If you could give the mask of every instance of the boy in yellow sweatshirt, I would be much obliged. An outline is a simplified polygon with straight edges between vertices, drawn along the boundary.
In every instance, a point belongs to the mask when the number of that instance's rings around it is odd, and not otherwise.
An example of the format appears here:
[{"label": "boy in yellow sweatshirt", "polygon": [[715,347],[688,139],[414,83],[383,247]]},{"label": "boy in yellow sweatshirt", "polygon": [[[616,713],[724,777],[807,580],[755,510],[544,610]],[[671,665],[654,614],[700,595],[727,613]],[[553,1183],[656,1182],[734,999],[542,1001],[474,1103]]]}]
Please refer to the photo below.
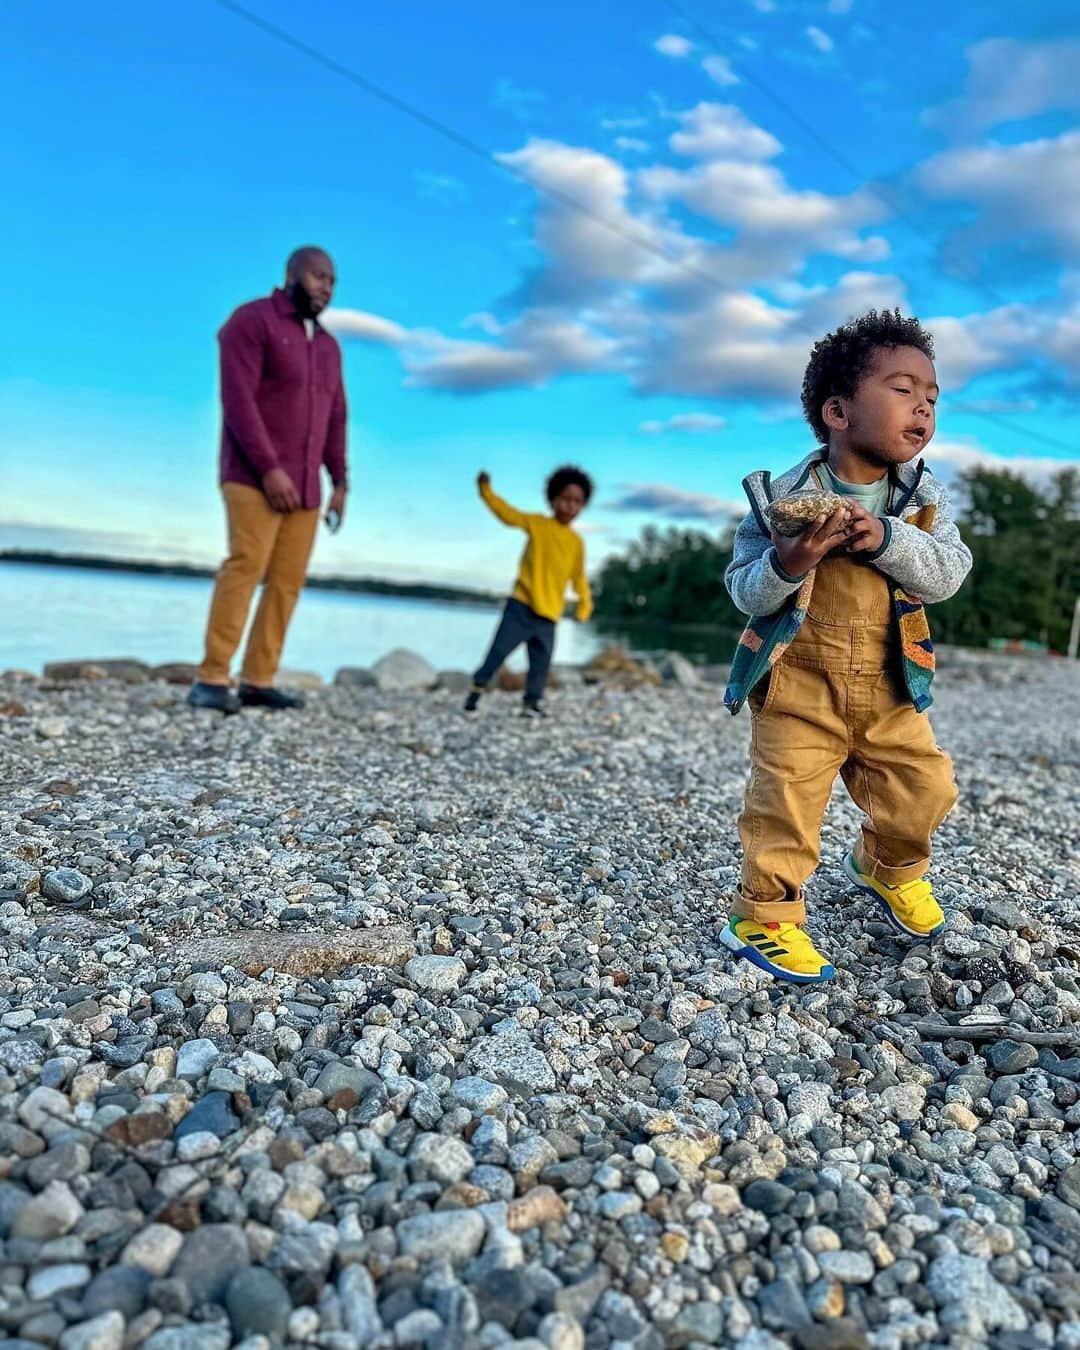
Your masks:
[{"label": "boy in yellow sweatshirt", "polygon": [[541,703],[554,649],[556,623],[564,611],[566,587],[571,582],[578,602],[574,618],[583,623],[592,615],[592,601],[586,574],[584,542],[571,525],[592,497],[593,485],[588,475],[573,466],[562,466],[549,477],[545,488],[552,515],[525,513],[509,505],[492,490],[488,472],[480,472],[476,482],[482,498],[500,522],[524,530],[529,538],[520,562],[517,579],[486,658],[473,677],[473,687],[465,700],[465,712],[476,712],[480,698],[505,660],[523,642],[527,645],[528,669],[522,716],[544,717]]}]

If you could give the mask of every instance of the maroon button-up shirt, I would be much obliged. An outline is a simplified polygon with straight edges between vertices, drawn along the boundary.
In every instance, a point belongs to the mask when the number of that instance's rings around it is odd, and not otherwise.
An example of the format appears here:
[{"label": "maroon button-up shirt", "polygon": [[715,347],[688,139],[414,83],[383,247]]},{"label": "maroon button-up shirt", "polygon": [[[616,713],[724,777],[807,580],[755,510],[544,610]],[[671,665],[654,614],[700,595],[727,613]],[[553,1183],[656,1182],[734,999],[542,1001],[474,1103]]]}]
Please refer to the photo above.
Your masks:
[{"label": "maroon button-up shirt", "polygon": [[219,331],[221,397],[222,401],[221,482],[236,482],[260,488],[265,474],[276,467],[285,470],[294,483],[304,508],[318,508],[321,501],[320,466],[325,465],[335,486],[346,481],[346,408],[340,349],[335,338],[317,323],[311,340],[290,297],[277,288],[271,296],[241,305]]}]

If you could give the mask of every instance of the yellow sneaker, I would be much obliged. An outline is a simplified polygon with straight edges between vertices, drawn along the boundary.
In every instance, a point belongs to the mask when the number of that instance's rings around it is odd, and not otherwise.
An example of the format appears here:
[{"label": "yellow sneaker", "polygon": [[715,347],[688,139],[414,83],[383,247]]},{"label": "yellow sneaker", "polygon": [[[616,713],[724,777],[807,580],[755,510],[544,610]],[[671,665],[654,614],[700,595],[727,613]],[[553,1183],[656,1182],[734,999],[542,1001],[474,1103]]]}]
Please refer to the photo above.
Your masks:
[{"label": "yellow sneaker", "polygon": [[777,978],[794,983],[816,983],[833,979],[835,972],[833,966],[817,951],[808,935],[797,925],[791,922],[763,923],[734,916],[720,934],[721,942],[735,954]]},{"label": "yellow sneaker", "polygon": [[944,914],[933,893],[931,884],[924,877],[892,887],[859,871],[853,853],[847,853],[843,863],[844,871],[854,885],[874,898],[884,909],[889,921],[900,931],[914,938],[929,938],[941,930],[945,923]]}]

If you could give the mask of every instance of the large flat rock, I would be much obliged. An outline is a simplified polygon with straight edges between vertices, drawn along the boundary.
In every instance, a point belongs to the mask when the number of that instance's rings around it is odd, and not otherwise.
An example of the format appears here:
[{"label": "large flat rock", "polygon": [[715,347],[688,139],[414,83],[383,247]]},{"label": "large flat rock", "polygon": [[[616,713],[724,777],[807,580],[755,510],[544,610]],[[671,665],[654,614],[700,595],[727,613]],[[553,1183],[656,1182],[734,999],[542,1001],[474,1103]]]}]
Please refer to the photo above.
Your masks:
[{"label": "large flat rock", "polygon": [[150,667],[144,662],[131,658],[61,661],[46,663],[43,669],[43,675],[46,681],[63,682],[111,678],[130,684],[143,683],[150,678]]},{"label": "large flat rock", "polygon": [[359,964],[400,967],[415,955],[416,950],[411,929],[398,925],[360,930],[340,930],[299,933],[256,930],[245,930],[218,936],[187,938],[170,945],[170,956],[188,962],[210,962],[222,966],[231,966],[254,977],[269,968],[301,978],[335,974],[352,965]]}]

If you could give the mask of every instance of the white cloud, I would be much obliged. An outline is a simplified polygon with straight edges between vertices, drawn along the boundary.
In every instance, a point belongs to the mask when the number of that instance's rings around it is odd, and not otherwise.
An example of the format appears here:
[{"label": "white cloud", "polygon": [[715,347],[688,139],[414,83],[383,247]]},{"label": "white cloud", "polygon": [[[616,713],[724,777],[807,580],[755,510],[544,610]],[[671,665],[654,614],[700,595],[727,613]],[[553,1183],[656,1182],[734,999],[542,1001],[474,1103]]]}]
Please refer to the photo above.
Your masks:
[{"label": "white cloud", "polygon": [[849,13],[853,7],[854,0],[828,0],[827,8],[829,13],[837,15],[841,15]]},{"label": "white cloud", "polygon": [[601,120],[600,126],[606,130],[632,130],[644,128],[649,125],[648,117],[633,116],[618,118],[606,118]]},{"label": "white cloud", "polygon": [[589,330],[584,324],[566,318],[555,312],[532,310],[501,330],[500,343],[453,339],[434,333],[415,333],[406,357],[409,386],[462,394],[472,394],[523,386],[539,387],[561,374],[596,372],[612,368],[617,352],[616,340]]},{"label": "white cloud", "polygon": [[[779,166],[780,141],[731,104],[703,102],[688,110],[660,110],[674,128],[667,147],[683,161],[649,162],[635,171],[599,150],[535,138],[501,159],[536,190],[532,242],[536,250],[516,292],[500,298],[497,314],[471,314],[456,335],[407,329],[389,319],[356,311],[336,311],[328,320],[342,335],[398,346],[413,387],[462,393],[541,386],[565,374],[617,373],[640,393],[783,402],[786,408],[797,395],[812,341],[859,312],[907,303],[899,278],[870,268],[889,255],[887,242],[870,232],[888,206],[869,189],[841,196],[792,187]],[[1052,386],[1066,375],[1080,381],[1080,271],[1071,290],[1043,303],[1025,302],[926,321],[937,338],[942,385],[951,396],[977,376],[1025,370]],[[960,180],[990,222],[1007,208],[993,171],[1041,142],[950,151],[922,167],[928,192]],[[806,265],[815,256],[848,263],[829,287],[806,284]],[[704,429],[707,414],[643,423],[647,435]],[[1043,185],[1029,166],[1021,178],[1030,200],[1015,208],[1021,216]],[[1063,234],[1075,228],[1061,208],[1052,219]],[[688,207],[712,227],[696,226],[679,208]],[[1060,178],[1049,190],[1064,198]]]},{"label": "white cloud", "polygon": [[1065,369],[1073,383],[1080,384],[1080,303],[1076,303],[1071,311],[1067,311],[1054,321],[1046,338],[1044,350],[1050,358],[1060,363]]},{"label": "white cloud", "polygon": [[622,136],[616,138],[614,143],[617,149],[627,152],[642,153],[647,152],[650,148],[649,143],[640,139]]},{"label": "white cloud", "polygon": [[606,509],[623,512],[637,512],[651,514],[671,519],[688,520],[716,520],[742,516],[746,509],[744,504],[663,484],[627,484],[622,486],[620,498],[606,504]]},{"label": "white cloud", "polygon": [[826,54],[833,51],[835,44],[832,38],[819,27],[812,25],[806,28],[806,35],[812,44],[819,52]]},{"label": "white cloud", "polygon": [[633,214],[629,207],[630,180],[626,169],[614,159],[592,150],[534,138],[521,150],[498,157],[537,187],[573,198],[588,210],[588,216],[552,198],[540,198],[536,220],[536,243],[545,256],[545,266],[532,288],[544,303],[571,298],[581,302],[589,293],[612,283],[638,280],[654,260],[648,250],[663,245],[663,230]]},{"label": "white cloud", "polygon": [[497,81],[492,97],[492,102],[497,106],[507,111],[520,120],[525,121],[535,116],[539,105],[545,101],[545,94],[519,86],[512,79],[502,78]]},{"label": "white cloud", "polygon": [[664,420],[647,420],[639,424],[639,431],[651,435],[657,435],[672,431],[695,433],[724,429],[728,424],[727,419],[718,415],[702,412],[677,414]]},{"label": "white cloud", "polygon": [[326,311],[319,320],[332,332],[343,338],[361,340],[380,345],[401,346],[409,336],[408,330],[393,321],[377,315],[354,309],[333,308]]},{"label": "white cloud", "polygon": [[943,389],[958,389],[979,375],[1013,369],[1029,369],[1034,361],[1044,360],[1061,367],[1067,379],[1080,384],[1080,297],[1073,296],[1071,304],[1062,305],[1018,303],[962,317],[943,316],[926,320],[926,326],[934,335],[939,375]]},{"label": "white cloud", "polygon": [[797,301],[799,308],[799,326],[802,331],[820,335],[873,308],[880,310],[904,307],[906,303],[906,290],[902,281],[894,275],[862,271],[853,271],[841,276],[832,286],[808,288]]},{"label": "white cloud", "polygon": [[406,362],[409,387],[464,394],[488,392],[506,388],[541,385],[546,375],[531,355],[526,351],[477,342],[442,339],[429,341],[423,355]]},{"label": "white cloud", "polygon": [[[1035,484],[1043,484],[1066,469],[1080,469],[1080,459],[1059,458],[1035,455],[1006,456],[993,453],[972,439],[943,440],[935,437],[926,451],[926,460],[935,473],[947,481],[970,469],[978,467],[1011,472]],[[1017,439],[1023,441],[1023,433],[1018,431]]]},{"label": "white cloud", "polygon": [[968,235],[977,242],[1020,241],[1026,235],[1052,244],[1068,257],[1080,259],[1080,131],[1069,131],[1055,138],[1045,138],[1012,145],[993,144],[948,150],[926,161],[916,172],[916,181],[930,196],[974,202],[983,213]]},{"label": "white cloud", "polygon": [[1080,107],[1080,39],[1064,39],[1028,42],[1007,38],[989,38],[974,45],[966,51],[969,64],[967,86],[962,97],[927,114],[927,120],[951,135],[965,135],[1055,109],[1067,110]]},{"label": "white cloud", "polygon": [[415,171],[413,176],[422,196],[429,199],[449,202],[463,200],[466,195],[465,185],[457,178],[428,171]]},{"label": "white cloud", "polygon": [[783,396],[799,386],[808,355],[808,338],[789,332],[794,313],[774,307],[760,297],[747,292],[704,296],[694,309],[670,314],[663,328],[650,337],[638,380],[645,391],[745,398]]},{"label": "white cloud", "polygon": [[693,108],[678,114],[683,129],[670,136],[670,148],[677,154],[696,159],[736,159],[759,160],[775,157],[782,149],[781,143],[769,132],[753,123],[737,106],[702,102]]},{"label": "white cloud", "polygon": [[925,326],[933,333],[936,355],[935,362],[943,389],[960,388],[977,376],[1010,367],[1014,362],[1017,351],[1026,347],[1030,355],[1037,332],[1027,307],[1019,304],[965,317],[938,316],[925,320]]},{"label": "white cloud", "polygon": [[499,336],[504,330],[504,326],[492,313],[485,311],[468,314],[462,322],[462,327],[468,329],[477,329],[486,333],[490,336]]},{"label": "white cloud", "polygon": [[723,88],[741,83],[739,78],[732,68],[730,61],[727,57],[719,54],[713,54],[705,58],[702,62],[702,68],[712,81]]},{"label": "white cloud", "polygon": [[653,45],[655,50],[665,56],[678,59],[687,57],[694,50],[694,44],[685,37],[673,34],[665,34],[656,40]]},{"label": "white cloud", "polygon": [[826,247],[843,246],[845,256],[857,256],[859,250],[853,231],[881,217],[884,205],[869,191],[860,191],[845,197],[832,196],[813,190],[791,190],[781,172],[773,166],[727,159],[709,161],[686,171],[659,167],[644,171],[640,179],[645,190],[658,198],[676,199],[710,220],[762,234],[798,237],[805,241],[804,254]]}]

